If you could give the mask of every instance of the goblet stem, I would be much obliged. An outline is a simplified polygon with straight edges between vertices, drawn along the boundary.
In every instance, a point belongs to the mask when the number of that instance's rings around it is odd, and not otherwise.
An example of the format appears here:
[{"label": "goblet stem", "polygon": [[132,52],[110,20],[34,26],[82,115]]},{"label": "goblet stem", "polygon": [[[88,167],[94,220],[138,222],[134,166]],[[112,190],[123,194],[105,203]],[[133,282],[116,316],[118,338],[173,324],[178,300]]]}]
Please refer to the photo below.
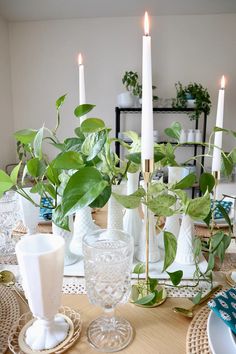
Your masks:
[{"label": "goblet stem", "polygon": [[1,242],[0,240],[1,247],[1,251],[3,254],[6,253],[14,253],[15,251],[14,245],[13,241],[11,237],[11,230],[7,229],[7,230],[5,229],[2,234],[1,237]]},{"label": "goblet stem", "polygon": [[113,330],[115,330],[116,326],[115,313],[115,308],[111,308],[109,309],[104,309],[104,313],[106,318],[107,318],[108,321],[107,322],[108,326],[105,326],[107,327],[103,329],[106,331]]}]

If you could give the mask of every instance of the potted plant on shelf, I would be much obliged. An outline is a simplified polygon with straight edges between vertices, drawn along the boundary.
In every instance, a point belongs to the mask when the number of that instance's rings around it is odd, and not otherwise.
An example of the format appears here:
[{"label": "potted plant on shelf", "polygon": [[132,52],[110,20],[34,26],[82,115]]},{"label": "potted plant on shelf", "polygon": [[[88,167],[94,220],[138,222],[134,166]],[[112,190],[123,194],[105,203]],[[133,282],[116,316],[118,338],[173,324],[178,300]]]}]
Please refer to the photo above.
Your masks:
[{"label": "potted plant on shelf", "polygon": [[136,106],[137,106],[140,91],[140,87],[138,73],[136,72],[130,71],[126,71],[122,79],[122,82],[125,87],[127,91],[122,93],[118,95],[118,103],[119,107],[124,108],[130,108]]},{"label": "potted plant on shelf", "polygon": [[189,108],[194,108],[194,112],[187,112],[191,120],[195,120],[199,118],[203,111],[208,115],[210,113],[211,105],[211,101],[209,93],[207,89],[200,84],[195,83],[191,83],[185,86],[180,82],[175,83],[176,93],[176,97],[172,103],[173,108],[182,108],[180,109]]},{"label": "potted plant on shelf", "polygon": [[[137,72],[130,71],[126,71],[122,79],[122,83],[123,83],[127,91],[118,95],[118,103],[119,107],[124,108],[139,107],[139,102],[141,105],[142,101],[142,86],[139,81],[139,76]],[[153,101],[156,101],[158,98],[158,96],[154,95],[153,96]],[[152,86],[153,90],[155,90],[157,86]]]}]

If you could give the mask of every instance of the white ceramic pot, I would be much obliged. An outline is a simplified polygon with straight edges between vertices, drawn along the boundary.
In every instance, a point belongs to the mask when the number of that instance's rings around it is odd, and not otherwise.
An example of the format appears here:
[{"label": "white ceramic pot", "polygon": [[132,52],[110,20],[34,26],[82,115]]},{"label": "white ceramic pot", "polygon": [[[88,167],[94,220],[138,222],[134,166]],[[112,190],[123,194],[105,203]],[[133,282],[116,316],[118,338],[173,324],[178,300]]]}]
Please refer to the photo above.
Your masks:
[{"label": "white ceramic pot", "polygon": [[63,238],[65,242],[64,261],[64,265],[67,266],[73,264],[79,260],[79,256],[71,252],[70,248],[70,244],[73,236],[73,217],[71,216],[69,216],[69,225],[70,231],[65,230],[52,223],[52,229],[53,235],[55,235],[59,236]]},{"label": "white ceramic pot", "polygon": [[94,231],[99,228],[93,221],[91,213],[91,208],[89,207],[84,207],[76,212],[75,216],[74,225],[74,231],[72,240],[70,246],[71,251],[76,254],[82,254],[82,239],[85,235],[90,233]]},{"label": "white ceramic pot", "polygon": [[128,91],[126,92],[120,93],[117,97],[117,103],[120,108],[129,108],[134,107],[134,96]]},{"label": "white ceramic pot", "polygon": [[196,100],[194,99],[187,99],[186,106],[188,108],[195,108],[196,106]]},{"label": "white ceramic pot", "polygon": [[[28,201],[27,199],[20,195],[19,196],[19,200],[21,211],[24,226],[27,227],[27,234],[34,234],[37,232],[37,228],[39,220],[39,218],[40,208],[35,206],[32,202]],[[41,204],[40,203],[40,195],[36,193],[30,193],[31,187],[28,188],[24,188],[24,190],[37,205]]]},{"label": "white ceramic pot", "polygon": [[194,264],[194,254],[193,250],[194,232],[193,220],[191,219],[189,215],[183,215],[182,221],[178,238],[177,245],[177,249],[175,261],[180,264],[186,265],[190,265]]},{"label": "white ceramic pot", "polygon": [[[137,245],[141,236],[142,225],[142,221],[138,208],[134,209],[127,209],[125,210],[125,214],[123,220],[123,225],[124,231],[125,231],[131,235],[134,239],[134,244]],[[139,176],[140,172],[139,171],[135,173],[127,173],[127,195],[129,195],[133,193],[137,190],[139,181]]]},{"label": "white ceramic pot", "polygon": [[16,253],[20,271],[22,277],[24,290],[29,303],[30,309],[36,319],[29,327],[26,331],[25,336],[25,343],[34,351],[41,351],[53,348],[63,341],[68,336],[69,325],[65,318],[58,314],[58,310],[61,303],[61,299],[63,275],[64,247],[64,241],[61,237],[44,234],[39,234],[24,237],[16,244]]}]

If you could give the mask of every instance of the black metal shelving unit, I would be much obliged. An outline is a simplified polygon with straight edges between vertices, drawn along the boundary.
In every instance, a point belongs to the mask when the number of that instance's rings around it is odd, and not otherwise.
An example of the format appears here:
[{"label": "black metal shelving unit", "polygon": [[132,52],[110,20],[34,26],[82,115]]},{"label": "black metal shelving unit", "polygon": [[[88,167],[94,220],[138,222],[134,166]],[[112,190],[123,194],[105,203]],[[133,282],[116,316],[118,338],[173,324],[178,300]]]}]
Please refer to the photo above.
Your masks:
[{"label": "black metal shelving unit", "polygon": [[[115,110],[116,119],[115,130],[115,135],[117,139],[121,128],[121,122],[122,114],[124,114],[141,113],[142,109],[140,108],[124,108],[116,107]],[[195,108],[186,108],[182,109],[176,108],[168,108],[164,107],[162,108],[153,108],[153,112],[157,114],[159,113],[164,114],[168,114],[172,113],[179,114],[186,114],[189,112],[194,112]],[[198,148],[201,148],[201,155],[203,155],[201,158],[201,173],[203,172],[204,160],[205,148],[206,147],[200,144],[186,144],[186,146],[192,146],[194,150],[194,157],[195,155],[196,157]],[[207,113],[204,111],[202,112],[203,116],[202,139],[203,142],[206,142],[206,138],[207,118]],[[120,156],[120,143],[116,141],[115,146],[115,150],[117,155]],[[195,120],[195,129],[199,129],[199,119]],[[194,196],[194,189],[193,187],[192,195]],[[196,160],[194,160],[194,165],[196,165]],[[163,142],[159,142],[161,143],[165,143],[164,140]]]}]

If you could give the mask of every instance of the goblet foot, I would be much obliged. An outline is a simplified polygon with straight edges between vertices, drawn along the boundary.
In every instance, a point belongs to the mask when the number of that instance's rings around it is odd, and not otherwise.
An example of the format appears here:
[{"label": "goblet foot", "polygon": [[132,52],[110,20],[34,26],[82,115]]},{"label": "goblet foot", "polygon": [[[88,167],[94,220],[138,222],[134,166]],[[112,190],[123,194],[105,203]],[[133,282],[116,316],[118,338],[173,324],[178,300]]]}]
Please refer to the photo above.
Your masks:
[{"label": "goblet foot", "polygon": [[73,264],[79,261],[80,257],[80,256],[73,253],[69,251],[65,254],[64,261],[64,266],[68,266]]},{"label": "goblet foot", "polygon": [[87,331],[87,335],[89,343],[96,349],[103,352],[115,352],[121,350],[130,344],[133,338],[133,329],[131,325],[128,321],[124,319],[119,317],[114,317],[102,316],[90,323]]},{"label": "goblet foot", "polygon": [[70,329],[70,325],[67,320],[63,315],[56,315],[54,320],[50,321],[39,319],[33,322],[33,324],[26,330],[25,337],[25,341],[28,346],[33,350],[44,350],[54,348],[60,343],[64,341],[67,337]]}]

